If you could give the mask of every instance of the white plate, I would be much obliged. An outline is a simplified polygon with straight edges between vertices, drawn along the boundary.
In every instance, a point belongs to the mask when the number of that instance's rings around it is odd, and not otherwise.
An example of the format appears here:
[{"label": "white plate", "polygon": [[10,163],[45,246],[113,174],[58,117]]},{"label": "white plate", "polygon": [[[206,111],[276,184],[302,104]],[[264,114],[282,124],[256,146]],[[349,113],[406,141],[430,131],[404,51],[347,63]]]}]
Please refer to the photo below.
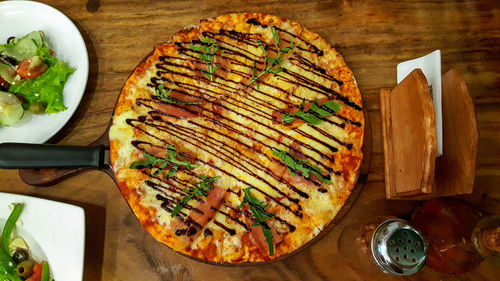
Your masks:
[{"label": "white plate", "polygon": [[23,237],[27,243],[34,257],[39,261],[48,261],[50,268],[52,277],[56,280],[82,280],[83,276],[84,254],[85,222],[84,210],[80,207],[72,205],[44,199],[27,196],[5,193],[0,193],[0,227],[3,229],[4,224],[11,212],[9,206],[13,203],[24,203],[24,208],[18,221],[14,235]]},{"label": "white plate", "polygon": [[85,43],[80,33],[70,19],[56,9],[42,3],[27,1],[6,1],[0,3],[0,44],[5,44],[9,36],[21,37],[33,31],[39,30],[45,33],[54,50],[56,57],[66,62],[76,70],[70,77],[66,83],[63,92],[64,103],[68,110],[53,114],[42,114],[36,115],[28,114],[18,123],[10,127],[0,127],[0,142],[44,143],[61,129],[69,120],[77,108],[86,89],[89,68],[88,55]]}]

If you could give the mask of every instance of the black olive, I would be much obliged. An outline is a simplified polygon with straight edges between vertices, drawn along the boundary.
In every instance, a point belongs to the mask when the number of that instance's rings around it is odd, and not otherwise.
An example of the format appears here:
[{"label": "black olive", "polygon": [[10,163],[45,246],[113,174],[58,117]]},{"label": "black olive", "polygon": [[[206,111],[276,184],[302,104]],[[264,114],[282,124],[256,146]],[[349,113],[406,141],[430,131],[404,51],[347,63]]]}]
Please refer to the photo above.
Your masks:
[{"label": "black olive", "polygon": [[7,44],[11,43],[9,42],[11,41],[16,38],[13,36],[9,37],[7,40]]},{"label": "black olive", "polygon": [[29,254],[25,249],[19,248],[14,252],[14,253],[12,257],[14,262],[17,264],[18,264],[24,261],[29,259]]},{"label": "black olive", "polygon": [[16,274],[21,277],[28,277],[32,275],[33,270],[34,262],[29,260],[26,260],[22,262],[16,267]]},{"label": "black olive", "polygon": [[1,59],[3,63],[7,63],[11,65],[12,66],[18,65],[17,64],[17,63],[15,59],[5,56],[6,57],[2,56]]}]

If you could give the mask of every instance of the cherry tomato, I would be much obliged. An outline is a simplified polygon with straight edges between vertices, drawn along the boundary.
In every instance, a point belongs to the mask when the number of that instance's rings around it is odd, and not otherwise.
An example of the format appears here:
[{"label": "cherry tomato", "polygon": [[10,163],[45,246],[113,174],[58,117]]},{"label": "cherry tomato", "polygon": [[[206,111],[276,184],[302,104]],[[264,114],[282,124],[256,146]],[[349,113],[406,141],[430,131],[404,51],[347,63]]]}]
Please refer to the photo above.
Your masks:
[{"label": "cherry tomato", "polygon": [[44,73],[47,69],[48,67],[42,60],[39,56],[24,59],[18,66],[17,71],[18,75],[25,79],[30,79],[38,77]]},{"label": "cherry tomato", "polygon": [[32,269],[33,273],[26,281],[40,281],[41,279],[42,272],[43,268],[43,264],[41,263],[36,263],[33,267]]}]

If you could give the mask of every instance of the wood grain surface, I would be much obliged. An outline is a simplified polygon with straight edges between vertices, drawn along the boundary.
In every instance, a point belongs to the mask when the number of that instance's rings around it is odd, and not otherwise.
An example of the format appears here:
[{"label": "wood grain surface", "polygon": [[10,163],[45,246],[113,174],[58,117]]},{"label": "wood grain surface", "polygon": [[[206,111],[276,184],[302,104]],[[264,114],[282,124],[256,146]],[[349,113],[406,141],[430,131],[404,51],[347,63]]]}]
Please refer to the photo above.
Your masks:
[{"label": "wood grain surface", "polygon": [[443,74],[453,67],[464,76],[475,105],[480,138],[474,193],[460,197],[485,211],[500,214],[500,2],[488,0],[482,1],[279,1],[271,0],[249,1],[140,1],[104,0],[74,1],[54,0],[44,2],[60,10],[75,22],[86,41],[90,59],[90,76],[84,98],[73,118],[50,142],[63,144],[86,145],[98,138],[106,128],[122,85],[135,66],[152,50],[155,44],[168,40],[177,31],[202,19],[232,12],[264,12],[291,19],[322,36],[342,54],[355,75],[372,122],[373,138],[373,154],[368,181],[354,205],[341,222],[318,242],[294,256],[280,262],[254,267],[223,267],[199,263],[182,256],[158,243],[144,231],[111,179],[103,172],[89,171],[68,179],[52,187],[36,188],[23,184],[15,170],[0,171],[0,191],[32,195],[76,204],[85,208],[87,227],[86,235],[85,280],[386,280],[498,280],[500,269],[484,262],[472,272],[460,275],[447,275],[426,268],[412,276],[403,278],[386,275],[380,271],[362,251],[357,240],[366,224],[380,216],[393,215],[407,219],[419,202],[394,201],[385,200],[383,159],[379,105],[379,88],[393,88],[396,83],[396,66],[399,62],[427,54],[437,49],[441,49]]}]

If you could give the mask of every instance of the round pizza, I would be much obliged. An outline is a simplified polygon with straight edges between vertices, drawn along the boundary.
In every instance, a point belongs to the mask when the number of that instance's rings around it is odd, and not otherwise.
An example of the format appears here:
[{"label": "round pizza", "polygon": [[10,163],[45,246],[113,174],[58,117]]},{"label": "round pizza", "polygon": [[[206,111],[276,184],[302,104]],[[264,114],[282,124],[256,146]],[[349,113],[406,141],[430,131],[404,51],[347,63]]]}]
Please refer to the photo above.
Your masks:
[{"label": "round pizza", "polygon": [[139,65],[125,83],[115,110],[110,135],[110,154],[116,180],[122,193],[145,229],[155,238],[180,253],[204,261],[220,263],[241,263],[269,261],[295,251],[318,235],[334,218],[348,198],[356,182],[361,161],[364,126],[361,95],[352,74],[340,54],[318,35],[289,20],[269,15],[245,13],[222,15],[176,33],[171,41],[156,46],[153,53]]}]

